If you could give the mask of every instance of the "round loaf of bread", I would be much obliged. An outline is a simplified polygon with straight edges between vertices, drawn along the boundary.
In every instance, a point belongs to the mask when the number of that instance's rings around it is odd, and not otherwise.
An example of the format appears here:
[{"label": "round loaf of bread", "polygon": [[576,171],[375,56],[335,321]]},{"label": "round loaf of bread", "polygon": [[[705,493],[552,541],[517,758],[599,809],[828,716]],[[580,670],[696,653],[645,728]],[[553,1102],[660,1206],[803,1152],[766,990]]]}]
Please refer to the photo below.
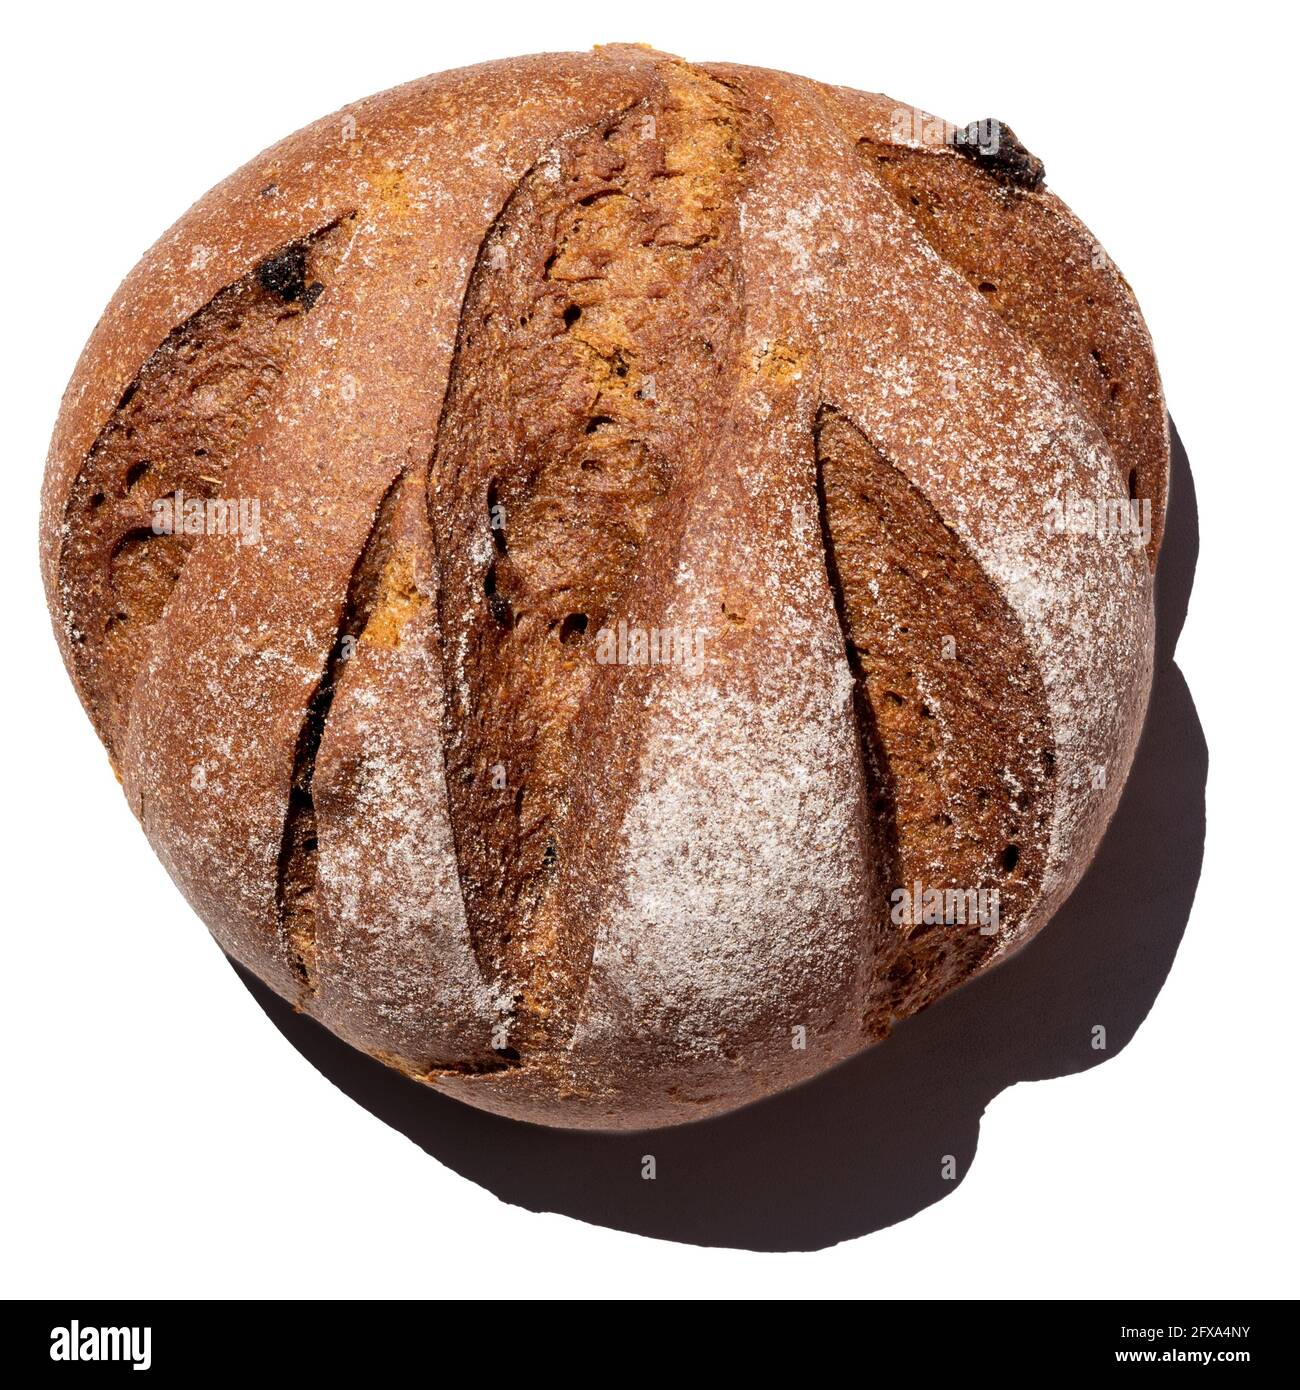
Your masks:
[{"label": "round loaf of bread", "polygon": [[1049,919],[1087,867],[1122,789],[1144,716],[1152,664],[1152,589],[1167,479],[1167,422],[1149,339],[1129,287],[1011,131],[993,120],[958,128],[880,96],[623,45],[447,72],[360,102],[276,145],[212,191],[148,252],[103,315],[67,388],[43,493],[42,556],[49,604],[66,663],[150,843],[223,949],[326,1028],[413,1078],[495,1112],[562,1127],[637,1128],[678,1123],[735,1107],[817,1074],[1019,947]]}]

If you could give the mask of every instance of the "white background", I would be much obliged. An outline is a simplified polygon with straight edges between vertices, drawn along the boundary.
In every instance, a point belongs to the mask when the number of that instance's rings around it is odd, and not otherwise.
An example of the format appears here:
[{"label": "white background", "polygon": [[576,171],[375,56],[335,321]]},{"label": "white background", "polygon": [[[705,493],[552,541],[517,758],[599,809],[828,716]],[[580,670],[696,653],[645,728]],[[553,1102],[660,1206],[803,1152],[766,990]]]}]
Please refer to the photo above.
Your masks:
[{"label": "white background", "polygon": [[[965,1296],[1294,1295],[1296,919],[1294,830],[1295,168],[1300,125],[1289,101],[1296,34],[1280,5],[912,4],[594,4],[223,4],[24,6],[9,11],[2,226],[9,545],[5,549],[5,891],[0,1289],[5,1295],[313,1295]],[[974,1169],[952,1196],[898,1226],[818,1253],[777,1255],[672,1245],[514,1208],[444,1168],[333,1089],[268,1023],[159,867],[133,820],[61,668],[39,590],[35,538],[41,467],[64,383],[104,303],[146,246],[210,186],[274,140],[353,99],[424,73],[487,59],[612,40],[642,40],[692,59],[733,59],[887,93],[958,120],[998,114],[1046,161],[1050,182],[1093,230],[1136,288],[1157,344],[1169,402],[1192,459],[1200,502],[1201,560],[1179,655],[1210,744],[1208,854],[1195,908],[1169,978],[1144,1026],[1124,1052],[1085,1074],[1004,1091],[987,1110]]]}]

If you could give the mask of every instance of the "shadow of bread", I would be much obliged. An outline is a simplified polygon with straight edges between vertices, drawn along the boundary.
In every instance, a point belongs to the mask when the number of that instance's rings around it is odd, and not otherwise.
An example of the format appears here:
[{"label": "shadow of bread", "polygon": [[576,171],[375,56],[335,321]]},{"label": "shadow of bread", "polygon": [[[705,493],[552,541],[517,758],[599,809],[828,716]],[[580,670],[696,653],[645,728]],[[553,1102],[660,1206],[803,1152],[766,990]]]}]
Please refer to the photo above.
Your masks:
[{"label": "shadow of bread", "polygon": [[[310,1063],[350,1097],[444,1164],[509,1202],[631,1232],[683,1242],[774,1251],[823,1248],[905,1219],[951,1192],[974,1162],[981,1113],[1010,1084],[1081,1072],[1125,1047],[1147,1015],[1170,969],[1190,912],[1202,860],[1207,750],[1190,693],[1172,658],[1190,595],[1199,543],[1195,495],[1186,452],[1172,427],[1170,502],[1156,592],[1156,669],[1145,729],[1119,806],[1090,869],[1051,923],[1017,954],[899,1025],[889,1039],[809,1083],[719,1118],[653,1132],[605,1134],[549,1129],[503,1119],[440,1095],[367,1058],[290,1006],[243,968],[235,969],[273,1023]],[[642,1180],[643,1158],[655,1157],[655,1181]],[[1096,1026],[1105,1027],[1106,1050],[1092,1047]]]}]

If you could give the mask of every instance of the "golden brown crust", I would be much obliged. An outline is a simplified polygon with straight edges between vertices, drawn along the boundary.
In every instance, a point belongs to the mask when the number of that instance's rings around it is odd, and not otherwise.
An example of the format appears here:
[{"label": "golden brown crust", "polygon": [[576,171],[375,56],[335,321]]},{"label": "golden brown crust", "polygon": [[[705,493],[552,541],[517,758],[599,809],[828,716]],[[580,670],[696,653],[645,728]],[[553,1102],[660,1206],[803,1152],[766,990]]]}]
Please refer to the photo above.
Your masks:
[{"label": "golden brown crust", "polygon": [[[914,139],[897,103],[792,77],[618,46],[444,73],[354,105],[275,146],[198,203],[128,277],[81,357],[52,444],[42,511],[42,566],[64,657],[155,849],[225,950],[355,1045],[476,1105],[544,1123],[618,1128],[673,1123],[732,1107],[814,1074],[1029,939],[1078,880],[1120,795],[1150,685],[1151,583],[1165,491],[1167,443],[1154,359],[1130,291],[1017,145],[998,164]],[[258,534],[153,537],[143,529],[154,497],[180,486],[259,503]],[[919,881],[942,890],[1000,890],[995,927],[897,921],[893,895]],[[1047,524],[1054,504],[1135,496],[1152,502],[1150,541]],[[661,663],[628,658],[629,629],[676,643]]]}]

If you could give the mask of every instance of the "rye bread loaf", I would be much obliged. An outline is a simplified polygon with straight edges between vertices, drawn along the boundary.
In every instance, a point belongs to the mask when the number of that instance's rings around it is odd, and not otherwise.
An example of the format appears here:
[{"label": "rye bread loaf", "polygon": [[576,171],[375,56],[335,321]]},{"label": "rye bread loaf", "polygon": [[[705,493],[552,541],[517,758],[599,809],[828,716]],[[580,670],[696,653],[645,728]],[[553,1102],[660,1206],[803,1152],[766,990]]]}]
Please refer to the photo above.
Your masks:
[{"label": "rye bread loaf", "polygon": [[[50,608],[67,667],[153,847],[224,950],[353,1045],[468,1103],[550,1125],[623,1128],[674,1124],[736,1106],[818,1073],[1021,945],[1048,920],[1087,866],[1122,789],[1145,711],[1152,661],[1152,585],[1167,478],[1166,418],[1148,336],[1129,288],[1007,127],[954,129],[890,100],[765,70],[686,62],[633,45],[443,73],[358,103],[271,148],[206,196],[144,256],[102,317],[67,388],[42,495],[42,560]],[[1078,521],[1147,515],[1149,530]],[[995,912],[953,920],[978,892]]]}]

